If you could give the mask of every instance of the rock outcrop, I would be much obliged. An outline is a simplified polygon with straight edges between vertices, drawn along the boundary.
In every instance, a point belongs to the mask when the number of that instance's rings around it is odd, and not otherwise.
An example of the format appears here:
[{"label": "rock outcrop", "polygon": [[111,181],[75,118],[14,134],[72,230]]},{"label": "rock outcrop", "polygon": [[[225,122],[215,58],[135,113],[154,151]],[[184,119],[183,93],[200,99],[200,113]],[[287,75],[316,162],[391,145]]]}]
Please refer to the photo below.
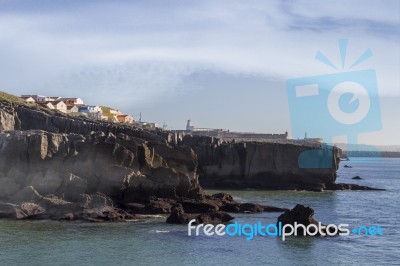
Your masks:
[{"label": "rock outcrop", "polygon": [[[327,232],[326,226],[322,224],[314,219],[314,211],[312,208],[299,204],[297,204],[293,209],[287,210],[277,218],[277,227],[283,226],[288,224],[294,226],[295,224],[299,225],[304,225],[306,229],[309,225],[313,225],[313,229],[309,230],[305,230],[300,226],[297,229],[297,233],[294,235],[300,236],[304,236],[309,235],[313,236],[320,235],[326,236],[327,235],[331,236],[339,234],[333,228],[329,228]],[[321,225],[321,228],[318,226]]]},{"label": "rock outcrop", "polygon": [[[185,136],[183,140],[184,145],[193,148],[198,157],[200,181],[201,185],[206,188],[228,188],[241,189],[245,188],[264,189],[274,189],[307,190],[320,191],[335,183],[336,177],[336,171],[339,165],[339,150],[335,147],[323,150],[320,144],[316,144],[293,141],[269,142],[262,143],[258,142],[222,142],[219,140],[208,137],[194,136]],[[320,150],[323,156],[330,157],[331,166],[323,168],[299,168],[299,155],[310,150]]]},{"label": "rock outcrop", "polygon": [[[203,194],[198,182],[196,157],[192,150],[177,147],[173,147],[157,142],[150,142],[120,134],[116,136],[111,133],[107,135],[103,132],[92,132],[86,136],[72,133],[68,134],[51,133],[39,130],[33,130],[21,131],[0,131],[0,198],[4,202],[16,204],[24,202],[38,203],[43,201],[43,198],[56,198],[69,203],[80,203],[85,197],[100,193],[108,197],[110,201],[119,205],[131,202],[147,202],[152,197],[161,197],[173,199],[181,198],[200,199]],[[102,208],[114,204],[105,204]]]}]

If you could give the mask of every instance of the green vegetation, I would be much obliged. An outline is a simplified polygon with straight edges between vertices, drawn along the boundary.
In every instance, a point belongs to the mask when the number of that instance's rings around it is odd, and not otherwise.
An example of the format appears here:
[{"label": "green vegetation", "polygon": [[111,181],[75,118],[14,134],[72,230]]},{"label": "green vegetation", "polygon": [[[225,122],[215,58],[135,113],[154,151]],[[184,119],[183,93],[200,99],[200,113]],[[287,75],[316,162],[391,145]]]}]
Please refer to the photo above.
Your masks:
[{"label": "green vegetation", "polygon": [[113,120],[114,116],[115,115],[111,113],[111,109],[112,110],[114,109],[106,106],[100,106],[101,110],[102,110],[102,114],[103,116],[107,116],[108,120],[111,121]]},{"label": "green vegetation", "polygon": [[2,91],[0,91],[0,100],[5,100],[9,102],[21,104],[25,104],[25,102],[21,99],[18,97],[7,93]]},{"label": "green vegetation", "polygon": [[0,102],[1,100],[5,101],[10,102],[14,104],[23,105],[29,107],[34,108],[38,110],[50,110],[50,109],[44,106],[39,105],[35,103],[27,103],[22,99],[17,96],[1,91],[0,92]]}]

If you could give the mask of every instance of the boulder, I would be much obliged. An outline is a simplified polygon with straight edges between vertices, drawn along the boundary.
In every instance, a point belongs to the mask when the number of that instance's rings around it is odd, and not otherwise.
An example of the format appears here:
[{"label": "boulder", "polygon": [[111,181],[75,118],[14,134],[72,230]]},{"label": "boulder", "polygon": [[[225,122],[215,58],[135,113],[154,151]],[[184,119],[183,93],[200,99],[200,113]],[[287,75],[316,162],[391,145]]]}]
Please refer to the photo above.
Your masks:
[{"label": "boulder", "polygon": [[178,200],[177,202],[181,204],[183,208],[183,210],[187,213],[209,213],[214,212],[219,210],[219,209],[218,205],[211,202],[203,201],[203,200],[183,199],[185,200]]},{"label": "boulder", "polygon": [[172,224],[188,224],[191,220],[195,218],[196,216],[193,214],[184,213],[183,207],[178,205],[173,207],[170,215],[167,219],[166,222]]},{"label": "boulder", "polygon": [[[279,228],[279,223],[283,224],[282,225],[282,226],[287,224],[294,225],[295,223],[304,225],[306,227],[311,224],[317,225],[318,227],[318,223],[314,218],[314,211],[312,208],[299,204],[297,204],[294,208],[290,210],[286,210],[283,214],[280,215],[277,220],[277,225]],[[305,233],[302,227],[298,227],[297,231],[297,235],[300,236],[308,235],[306,231]],[[326,229],[322,232],[326,234]],[[315,235],[320,235],[318,230],[318,233]]]},{"label": "boulder", "polygon": [[214,224],[225,223],[230,221],[234,219],[235,218],[225,212],[217,211],[209,213],[203,213],[199,215],[197,215],[189,213],[185,213],[182,207],[178,205],[179,206],[174,206],[170,215],[167,219],[166,221],[167,223],[176,224],[188,224],[191,220],[195,219],[196,220],[196,224]]},{"label": "boulder", "polygon": [[234,217],[229,214],[225,212],[218,211],[218,212],[207,213],[201,214],[200,215],[196,217],[196,222],[199,224],[217,224],[226,223],[234,219]]}]

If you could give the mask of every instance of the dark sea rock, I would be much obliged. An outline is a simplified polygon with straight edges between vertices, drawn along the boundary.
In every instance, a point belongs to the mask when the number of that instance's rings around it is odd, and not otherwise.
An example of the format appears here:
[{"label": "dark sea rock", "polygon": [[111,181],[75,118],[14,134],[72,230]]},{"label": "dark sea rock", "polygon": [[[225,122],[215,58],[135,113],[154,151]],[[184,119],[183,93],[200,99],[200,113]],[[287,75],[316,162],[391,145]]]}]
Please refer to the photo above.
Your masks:
[{"label": "dark sea rock", "polygon": [[217,224],[226,223],[234,219],[234,217],[227,213],[226,212],[218,211],[219,212],[207,213],[203,213],[196,217],[196,223],[199,224]]},{"label": "dark sea rock", "polygon": [[361,180],[362,178],[360,176],[356,176],[351,179],[357,180]]},{"label": "dark sea rock", "polygon": [[194,220],[196,216],[193,214],[191,214],[185,213],[182,207],[183,206],[174,206],[172,209],[170,216],[167,218],[166,222],[172,224],[188,224],[193,218]]},{"label": "dark sea rock", "polygon": [[[287,210],[277,218],[277,225],[278,227],[280,222],[283,226],[287,224],[294,225],[295,223],[303,225],[306,227],[311,224],[318,226],[319,222],[314,219],[314,211],[312,208],[299,204],[297,204],[293,209],[289,210]],[[297,235],[300,236],[308,235],[308,233],[304,232],[303,228],[299,227],[297,231]],[[321,232],[326,235],[327,231],[326,230],[321,228]],[[335,234],[335,232],[329,231],[329,233],[331,233]],[[315,235],[321,235],[319,232]]]},{"label": "dark sea rock", "polygon": [[287,210],[282,214],[278,217],[277,222],[281,222],[283,224],[281,225],[289,224],[294,225],[295,222],[299,223],[297,224],[302,224],[306,226],[310,224],[317,224],[317,223],[314,219],[314,211],[312,208],[299,204],[297,204],[293,209],[289,210]]},{"label": "dark sea rock", "polygon": [[173,207],[172,211],[166,222],[168,223],[175,224],[188,224],[191,220],[195,219],[195,224],[216,224],[225,223],[230,221],[234,219],[234,217],[227,213],[226,212],[218,211],[213,212],[209,213],[203,213],[198,215],[191,213],[185,213],[183,208],[180,206],[177,206]]},{"label": "dark sea rock", "polygon": [[326,187],[326,190],[361,190],[380,191],[385,191],[385,189],[374,188],[366,186],[357,185],[357,184],[338,183],[336,184],[332,184]]},{"label": "dark sea rock", "polygon": [[352,166],[348,165],[344,165],[344,168],[354,168]]}]

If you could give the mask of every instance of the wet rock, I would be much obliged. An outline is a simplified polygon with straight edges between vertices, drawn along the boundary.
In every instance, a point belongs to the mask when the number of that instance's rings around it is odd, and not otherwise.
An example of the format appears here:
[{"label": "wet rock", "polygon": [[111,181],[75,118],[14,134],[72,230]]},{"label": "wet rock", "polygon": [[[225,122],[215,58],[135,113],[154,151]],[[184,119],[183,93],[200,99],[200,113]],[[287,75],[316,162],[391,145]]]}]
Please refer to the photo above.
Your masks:
[{"label": "wet rock", "polygon": [[218,199],[224,201],[233,201],[233,196],[228,193],[224,192],[220,192],[220,193],[213,194],[212,197],[213,198]]},{"label": "wet rock", "polygon": [[172,224],[187,224],[193,219],[196,217],[194,214],[185,213],[182,206],[174,206],[172,209],[170,216],[167,218],[166,222]]},{"label": "wet rock", "polygon": [[361,180],[362,178],[360,176],[356,176],[351,179],[357,180]]},{"label": "wet rock", "polygon": [[172,207],[176,204],[174,200],[168,199],[152,199],[145,207],[145,212],[143,212],[141,213],[148,214],[167,214],[171,213],[171,211]]},{"label": "wet rock", "polygon": [[[312,224],[318,226],[319,222],[314,219],[314,211],[312,208],[299,204],[297,204],[293,209],[287,210],[277,218],[277,224],[278,228],[280,222],[283,226],[287,224],[295,225],[295,223],[303,225],[306,227]],[[308,235],[308,233],[304,231],[303,227],[297,227],[297,235],[300,236]],[[321,232],[326,235],[327,231],[321,228]],[[320,231],[318,229],[314,229],[318,231],[315,235],[320,235]],[[329,233],[335,234],[335,232],[329,231]],[[312,230],[313,234],[315,232],[313,228]]]},{"label": "wet rock", "polygon": [[234,217],[227,213],[226,212],[218,211],[219,212],[208,213],[200,214],[200,215],[196,217],[196,223],[199,224],[219,224],[228,222],[234,219]]},{"label": "wet rock", "polygon": [[196,220],[195,224],[214,224],[225,223],[230,221],[234,219],[231,215],[225,212],[218,211],[209,213],[205,213],[198,215],[193,214],[189,213],[185,213],[182,207],[180,206],[174,206],[170,215],[167,219],[166,221],[167,223],[176,224],[188,224],[192,219]]},{"label": "wet rock", "polygon": [[100,208],[91,209],[87,209],[83,211],[81,219],[88,221],[95,222],[110,222],[123,221],[131,219],[134,219],[135,217],[134,215],[130,214],[123,210],[109,206],[104,206]]},{"label": "wet rock", "polygon": [[369,190],[380,191],[384,191],[385,189],[374,188],[366,186],[357,185],[355,184],[335,183],[336,184],[331,184],[327,185],[326,189],[329,190]]},{"label": "wet rock", "polygon": [[279,224],[279,221],[283,225],[287,224],[294,225],[295,222],[306,226],[310,224],[317,224],[317,223],[314,219],[314,211],[312,208],[299,204],[297,204],[293,209],[285,211],[285,212],[278,217],[277,221]]},{"label": "wet rock", "polygon": [[186,199],[184,200],[178,200],[177,202],[181,204],[183,208],[183,210],[187,213],[209,213],[214,212],[219,210],[219,209],[218,205],[213,203],[214,202],[209,202],[200,200],[196,200]]}]

